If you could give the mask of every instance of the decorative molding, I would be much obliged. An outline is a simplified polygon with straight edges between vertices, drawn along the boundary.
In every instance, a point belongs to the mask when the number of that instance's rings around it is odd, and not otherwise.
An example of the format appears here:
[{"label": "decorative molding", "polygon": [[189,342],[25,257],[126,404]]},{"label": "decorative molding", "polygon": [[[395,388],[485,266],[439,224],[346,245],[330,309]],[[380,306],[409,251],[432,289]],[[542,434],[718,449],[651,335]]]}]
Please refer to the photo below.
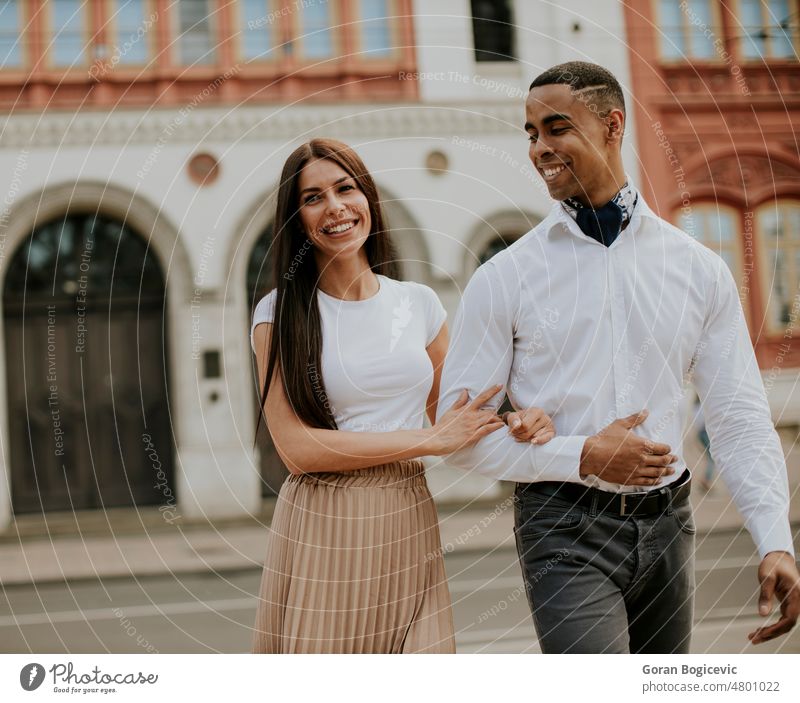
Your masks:
[{"label": "decorative molding", "polygon": [[449,136],[459,133],[484,133],[513,135],[520,132],[523,115],[522,105],[516,102],[499,104],[456,103],[452,104],[357,104],[320,106],[203,108],[134,110],[65,112],[45,114],[33,113],[10,115],[0,125],[4,148],[29,147],[171,143],[198,143],[207,141],[270,140],[292,141],[322,134],[338,138]]},{"label": "decorative molding", "polygon": [[710,161],[708,168],[711,176],[698,170],[692,170],[691,183],[704,184],[710,182],[720,186],[726,186],[746,191],[758,186],[784,181],[795,182],[800,175],[800,168],[793,168],[789,165],[776,159],[772,159],[767,155],[744,154],[725,157]]}]

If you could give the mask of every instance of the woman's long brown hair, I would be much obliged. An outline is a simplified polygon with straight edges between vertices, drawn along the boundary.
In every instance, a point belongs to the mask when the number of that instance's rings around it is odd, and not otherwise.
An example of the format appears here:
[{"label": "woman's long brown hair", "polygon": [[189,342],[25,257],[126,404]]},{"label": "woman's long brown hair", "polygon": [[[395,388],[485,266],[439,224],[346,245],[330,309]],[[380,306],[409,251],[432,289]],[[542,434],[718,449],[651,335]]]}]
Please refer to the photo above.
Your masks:
[{"label": "woman's long brown hair", "polygon": [[392,278],[399,278],[399,268],[390,235],[386,230],[377,187],[360,157],[347,144],[331,139],[318,138],[303,144],[289,156],[283,167],[278,191],[274,227],[275,236],[274,275],[277,291],[275,315],[264,384],[260,395],[259,416],[256,428],[257,435],[271,380],[278,365],[286,397],[301,420],[312,427],[337,429],[321,373],[322,332],[317,300],[317,283],[319,275],[311,244],[300,222],[298,182],[301,171],[311,160],[326,159],[335,163],[351,176],[367,198],[372,227],[364,246],[370,268],[376,273]]}]

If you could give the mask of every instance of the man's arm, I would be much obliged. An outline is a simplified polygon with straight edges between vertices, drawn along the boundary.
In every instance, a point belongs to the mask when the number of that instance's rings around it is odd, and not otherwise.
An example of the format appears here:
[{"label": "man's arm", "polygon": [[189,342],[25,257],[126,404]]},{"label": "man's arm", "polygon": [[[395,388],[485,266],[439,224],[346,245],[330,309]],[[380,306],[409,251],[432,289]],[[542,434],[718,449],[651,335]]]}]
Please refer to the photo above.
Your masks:
[{"label": "man's arm", "polygon": [[[507,287],[514,285],[514,281],[503,281],[490,261],[479,268],[466,287],[454,321],[453,336],[443,370],[438,414],[445,412],[455,401],[462,389],[467,389],[471,399],[494,384],[508,386],[513,357],[514,333],[513,324],[514,312]],[[525,482],[546,480],[580,482],[579,467],[586,436],[557,436],[541,446],[517,442],[504,428],[485,437],[472,447],[463,449],[448,456],[447,463],[466,470],[471,469],[496,479]],[[503,400],[503,394],[499,392],[489,405],[496,411]]]},{"label": "man's arm", "polygon": [[789,497],[786,467],[780,442],[772,422],[768,402],[733,277],[722,260],[717,260],[718,270],[715,293],[712,297],[703,332],[695,356],[694,383],[701,400],[713,458],[754,540],[761,558],[771,551],[785,551],[794,556],[791,532],[788,519]]}]

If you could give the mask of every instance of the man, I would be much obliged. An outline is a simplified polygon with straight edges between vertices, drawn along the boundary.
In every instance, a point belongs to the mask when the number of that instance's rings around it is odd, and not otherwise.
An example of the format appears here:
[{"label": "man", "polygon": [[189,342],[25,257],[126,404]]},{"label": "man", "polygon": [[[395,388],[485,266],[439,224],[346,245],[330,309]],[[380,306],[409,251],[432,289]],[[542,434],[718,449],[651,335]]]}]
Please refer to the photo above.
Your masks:
[{"label": "man", "polygon": [[[515,409],[539,407],[552,417],[558,435],[542,446],[520,442],[502,429],[449,457],[449,463],[500,479],[515,481],[515,535],[533,619],[543,652],[688,652],[692,625],[694,528],[689,499],[689,473],[682,458],[685,380],[692,379],[703,405],[714,458],[761,556],[759,614],[767,616],[777,596],[781,619],[748,635],[754,645],[790,631],[800,611],[800,585],[789,524],[786,468],[732,276],[721,258],[654,214],[627,179],[620,154],[626,113],[622,90],[610,71],[589,63],[571,62],[549,69],[533,81],[525,107],[531,159],[556,203],[547,217],[529,233],[479,268],[464,292],[443,374],[439,411],[449,407],[463,387],[472,395],[501,382]],[[527,421],[522,411],[508,416],[512,428]]]}]

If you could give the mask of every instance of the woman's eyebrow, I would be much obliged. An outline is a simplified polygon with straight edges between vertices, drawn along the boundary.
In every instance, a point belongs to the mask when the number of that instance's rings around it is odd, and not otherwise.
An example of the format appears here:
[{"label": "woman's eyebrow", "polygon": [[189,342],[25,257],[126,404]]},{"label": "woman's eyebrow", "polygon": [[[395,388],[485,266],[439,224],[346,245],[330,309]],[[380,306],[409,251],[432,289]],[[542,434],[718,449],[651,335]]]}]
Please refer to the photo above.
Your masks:
[{"label": "woman's eyebrow", "polygon": [[[318,191],[323,190],[317,186],[312,186],[304,189],[300,191],[300,195],[308,191]],[[350,176],[342,176],[332,183],[330,187],[332,187],[346,180],[350,179]]]}]

